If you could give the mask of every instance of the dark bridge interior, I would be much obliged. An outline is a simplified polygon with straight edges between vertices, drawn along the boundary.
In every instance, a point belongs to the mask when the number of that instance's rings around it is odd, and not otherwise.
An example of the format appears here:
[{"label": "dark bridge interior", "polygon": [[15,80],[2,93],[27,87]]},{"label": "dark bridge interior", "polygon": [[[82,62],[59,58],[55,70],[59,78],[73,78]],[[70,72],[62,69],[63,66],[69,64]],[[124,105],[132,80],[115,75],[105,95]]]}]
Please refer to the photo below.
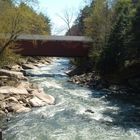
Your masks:
[{"label": "dark bridge interior", "polygon": [[14,50],[24,56],[41,56],[58,57],[84,57],[88,56],[88,54],[92,41],[91,39],[83,36],[54,36],[36,35],[20,35],[17,39],[18,48],[21,48],[19,49]]}]

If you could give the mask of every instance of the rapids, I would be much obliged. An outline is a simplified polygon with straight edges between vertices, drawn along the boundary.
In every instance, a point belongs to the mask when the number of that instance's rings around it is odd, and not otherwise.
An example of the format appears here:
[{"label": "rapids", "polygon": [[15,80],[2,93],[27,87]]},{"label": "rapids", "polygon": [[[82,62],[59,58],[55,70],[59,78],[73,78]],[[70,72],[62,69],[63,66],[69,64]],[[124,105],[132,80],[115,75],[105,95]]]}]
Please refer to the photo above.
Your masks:
[{"label": "rapids", "polygon": [[3,133],[4,139],[7,140],[140,140],[140,107],[132,103],[118,99],[112,98],[108,99],[105,92],[101,91],[97,91],[93,90],[68,82],[69,77],[65,73],[69,68],[70,64],[68,59],[62,58],[57,58],[52,64],[39,68],[32,70],[26,71],[29,75],[31,82],[35,83],[44,88],[45,92],[55,97],[56,99],[56,104],[34,109],[30,112],[12,116],[9,122],[7,122],[7,128]]}]

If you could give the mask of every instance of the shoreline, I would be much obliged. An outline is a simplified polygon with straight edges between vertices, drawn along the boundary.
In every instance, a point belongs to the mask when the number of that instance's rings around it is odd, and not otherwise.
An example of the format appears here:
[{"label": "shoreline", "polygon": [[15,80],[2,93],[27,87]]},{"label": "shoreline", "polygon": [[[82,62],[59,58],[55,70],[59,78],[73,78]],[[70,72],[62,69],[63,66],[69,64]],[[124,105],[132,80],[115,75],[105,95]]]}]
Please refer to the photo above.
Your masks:
[{"label": "shoreline", "polygon": [[26,77],[26,69],[32,69],[40,67],[45,66],[51,63],[52,60],[50,58],[42,57],[38,57],[32,58],[34,57],[29,57],[28,60],[22,60],[24,61],[20,64],[16,64],[12,66],[6,66],[2,69],[0,69],[0,118],[2,118],[10,116],[12,114],[27,112],[31,111],[33,109],[32,108],[45,106],[48,105],[54,105],[55,103],[55,98],[52,96],[45,93],[43,89],[34,84],[29,81],[28,77]]},{"label": "shoreline", "polygon": [[126,84],[119,82],[121,83],[114,82],[110,82],[106,80],[102,79],[102,78],[96,71],[92,70],[88,69],[90,70],[84,70],[84,68],[82,67],[77,67],[73,69],[68,72],[67,75],[68,75],[70,79],[68,81],[79,85],[84,86],[91,89],[95,90],[99,90],[111,93],[110,95],[117,95],[117,94],[119,95],[125,93],[125,95],[129,95],[138,94],[139,92],[139,90],[137,90],[131,86],[126,83]]}]

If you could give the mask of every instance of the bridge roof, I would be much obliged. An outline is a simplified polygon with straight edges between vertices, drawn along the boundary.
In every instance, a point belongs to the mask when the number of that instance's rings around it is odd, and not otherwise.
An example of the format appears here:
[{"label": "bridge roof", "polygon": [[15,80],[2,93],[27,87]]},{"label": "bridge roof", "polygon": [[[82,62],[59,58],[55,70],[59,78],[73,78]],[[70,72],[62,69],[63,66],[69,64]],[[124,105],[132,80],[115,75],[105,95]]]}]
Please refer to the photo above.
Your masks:
[{"label": "bridge roof", "polygon": [[68,41],[83,42],[92,42],[92,39],[88,37],[84,36],[54,36],[40,35],[21,35],[16,39],[21,40],[38,40],[47,41],[45,40],[50,41]]}]

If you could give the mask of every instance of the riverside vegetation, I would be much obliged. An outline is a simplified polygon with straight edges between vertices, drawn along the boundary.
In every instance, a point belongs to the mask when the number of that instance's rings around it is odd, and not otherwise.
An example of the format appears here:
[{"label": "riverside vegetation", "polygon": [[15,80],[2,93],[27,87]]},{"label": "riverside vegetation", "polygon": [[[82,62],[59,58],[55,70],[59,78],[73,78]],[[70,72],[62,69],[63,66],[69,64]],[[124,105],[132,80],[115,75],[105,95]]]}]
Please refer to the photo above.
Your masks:
[{"label": "riverside vegetation", "polygon": [[[93,40],[93,45],[90,51],[89,58],[84,60],[78,58],[71,61],[77,66],[81,66],[74,72],[69,74],[73,75],[82,74],[90,72],[92,73],[92,77],[85,74],[90,84],[95,85],[97,84],[94,82],[102,83],[107,87],[112,84],[119,85],[123,85],[128,87],[134,91],[139,93],[140,89],[140,1],[138,0],[92,0],[91,3],[86,6],[81,10],[77,19],[76,19],[75,24],[71,29],[71,34],[78,35],[85,35],[90,36]],[[82,69],[80,73],[78,71],[80,71],[80,68]],[[68,31],[67,35],[70,32]]]}]

